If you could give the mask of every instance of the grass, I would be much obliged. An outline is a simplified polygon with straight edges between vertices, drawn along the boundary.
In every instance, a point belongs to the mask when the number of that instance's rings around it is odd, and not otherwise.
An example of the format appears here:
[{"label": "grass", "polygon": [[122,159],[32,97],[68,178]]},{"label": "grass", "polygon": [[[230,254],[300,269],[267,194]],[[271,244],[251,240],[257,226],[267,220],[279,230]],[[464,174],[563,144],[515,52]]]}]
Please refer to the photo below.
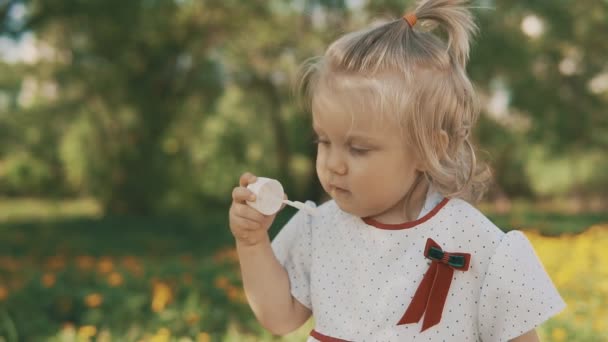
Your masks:
[{"label": "grass", "polygon": [[[232,245],[233,241],[228,228],[228,208],[222,208],[197,217],[163,216],[156,217],[104,216],[96,203],[91,199],[60,201],[51,201],[30,199],[22,200],[6,200],[0,200],[0,253],[16,256],[38,256],[42,257],[59,254],[66,255],[75,255],[86,254],[95,256],[108,255],[118,256],[125,255],[147,256],[145,255],[168,256],[187,254],[199,256],[207,256],[224,247]],[[273,233],[293,215],[294,211],[289,208],[279,214],[274,225]]]},{"label": "grass", "polygon": [[[49,256],[57,253],[71,255],[88,254],[96,256],[105,255],[148,255],[167,256],[181,254],[189,254],[202,256],[213,254],[216,250],[232,245],[232,238],[228,230],[227,209],[219,209],[197,218],[175,217],[150,217],[104,216],[96,203],[91,199],[56,201],[30,199],[20,200],[5,200],[0,200],[0,251],[4,254],[16,256]],[[608,211],[600,212],[580,212],[575,215],[545,209],[536,211],[529,203],[518,203],[507,213],[499,213],[488,205],[481,205],[481,210],[497,225],[506,231],[513,229],[533,229],[544,235],[559,235],[565,233],[579,233],[592,225],[608,221]],[[271,231],[272,235],[276,234],[280,227],[294,212],[290,207],[280,213]]]},{"label": "grass", "polygon": [[[87,340],[93,337],[98,341],[124,340],[129,341],[303,341],[313,325],[312,321],[290,335],[279,339],[260,329],[246,303],[238,271],[238,264],[227,222],[227,207],[208,211],[198,217],[156,217],[104,216],[95,201],[89,199],[65,201],[27,200],[0,200],[0,341],[58,341]],[[481,209],[499,226],[506,230],[532,228],[540,233],[537,239],[544,242],[542,236],[566,233],[581,233],[591,226],[608,221],[608,213],[594,212],[573,215],[550,209],[535,210],[529,205],[516,204],[508,214],[499,213],[486,205]],[[271,231],[273,236],[295,211],[289,208],[280,213]],[[576,332],[576,326],[570,325],[567,331],[557,330],[559,336]],[[587,236],[584,241],[593,242]]]},{"label": "grass", "polygon": [[[98,340],[148,340],[169,328],[185,338],[205,340],[207,335],[212,340],[228,334],[231,322],[240,322],[231,329],[255,336],[263,334],[245,302],[239,277],[237,262],[232,251],[233,241],[227,225],[227,209],[209,210],[199,217],[156,217],[104,216],[95,202],[87,199],[75,201],[26,200],[0,200],[0,341],[70,340],[70,333],[82,337],[92,333],[93,326]],[[293,212],[288,210],[277,216],[277,224],[285,223]]]},{"label": "grass", "polygon": [[563,214],[555,213],[521,212],[523,213],[499,214],[488,213],[488,216],[497,226],[506,231],[514,229],[523,230],[535,230],[546,236],[558,236],[562,234],[577,234],[596,224],[604,222],[608,222],[608,213],[591,213],[579,214],[575,216]]},{"label": "grass", "polygon": [[499,210],[494,206],[485,202],[479,206],[480,210],[485,214],[499,227],[505,231],[516,229],[521,230],[534,230],[545,236],[557,236],[563,234],[576,234],[581,233],[596,224],[608,222],[608,211],[604,208],[599,207],[587,208],[586,210],[583,204],[563,201],[553,201],[546,203],[533,203],[523,200],[516,200],[509,205],[508,210]]}]

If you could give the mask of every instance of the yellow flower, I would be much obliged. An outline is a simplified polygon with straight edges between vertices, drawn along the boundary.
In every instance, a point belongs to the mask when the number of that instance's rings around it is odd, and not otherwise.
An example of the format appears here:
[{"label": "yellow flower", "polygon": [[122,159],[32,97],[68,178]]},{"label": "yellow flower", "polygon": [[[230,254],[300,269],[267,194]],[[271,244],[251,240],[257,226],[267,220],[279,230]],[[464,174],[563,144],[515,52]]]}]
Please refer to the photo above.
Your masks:
[{"label": "yellow flower", "polygon": [[15,272],[16,271],[21,267],[21,263],[16,259],[12,257],[8,256],[4,257],[0,257],[0,268],[3,268],[11,272]]},{"label": "yellow flower", "polygon": [[[572,339],[569,335],[590,331],[592,331],[591,340],[602,340],[601,336],[606,334],[608,327],[605,319],[606,313],[601,304],[608,301],[608,258],[603,257],[604,252],[608,246],[608,225],[604,224],[595,226],[578,235],[564,234],[557,238],[526,233],[533,245],[546,270],[557,287],[559,292],[567,304],[566,310],[551,318],[556,328],[541,331],[550,341],[567,341]],[[585,281],[587,279],[594,281]]]},{"label": "yellow flower", "polygon": [[46,273],[42,276],[41,281],[44,287],[49,288],[53,287],[56,282],[56,278],[54,274],[52,273]]},{"label": "yellow flower", "polygon": [[66,261],[64,256],[58,255],[56,256],[52,256],[47,259],[46,265],[48,269],[53,270],[59,270],[65,267]]},{"label": "yellow flower", "polygon": [[230,284],[230,283],[227,277],[223,276],[219,276],[215,279],[214,283],[215,287],[219,289],[225,289],[229,288]]},{"label": "yellow flower", "polygon": [[194,313],[190,313],[186,315],[185,320],[189,325],[193,325],[193,324],[197,323],[200,318],[199,315],[198,315]]},{"label": "yellow flower", "polygon": [[213,258],[216,263],[221,263],[226,262],[237,263],[238,261],[238,254],[235,248],[229,248],[221,250],[214,255]]},{"label": "yellow flower", "polygon": [[101,294],[97,293],[93,293],[88,295],[85,297],[85,302],[88,307],[93,308],[97,307],[101,305],[103,301],[103,297]]},{"label": "yellow flower", "polygon": [[122,260],[122,264],[128,271],[134,275],[139,276],[143,275],[143,267],[136,257],[132,256],[124,256]]},{"label": "yellow flower", "polygon": [[70,322],[66,322],[62,324],[62,331],[74,331],[75,329],[74,324]]},{"label": "yellow flower", "polygon": [[9,297],[8,296],[9,293],[7,288],[3,286],[0,286],[0,301],[2,301]]},{"label": "yellow flower", "polygon": [[247,302],[246,296],[243,290],[240,288],[232,286],[230,286],[226,289],[226,293],[230,301],[233,302],[237,303],[237,302],[246,304]]},{"label": "yellow flower", "polygon": [[86,256],[79,256],[76,258],[76,262],[79,268],[83,270],[89,270],[93,268],[95,264],[95,260],[93,257],[84,255]]},{"label": "yellow flower", "polygon": [[109,276],[108,279],[108,283],[113,287],[121,285],[123,282],[123,277],[120,273],[116,272],[112,272]]},{"label": "yellow flower", "polygon": [[197,342],[209,342],[211,339],[209,334],[205,332],[200,332],[197,337]]},{"label": "yellow flower", "polygon": [[599,317],[594,320],[593,325],[593,329],[598,332],[606,332],[608,327],[605,316],[600,315]]},{"label": "yellow flower", "polygon": [[62,325],[62,328],[60,332],[60,337],[61,341],[72,341],[76,340],[76,330],[74,324],[70,322],[67,322]]},{"label": "yellow flower", "polygon": [[152,302],[151,307],[154,312],[161,312],[172,299],[172,292],[170,287],[166,284],[162,282],[156,282],[153,286]]},{"label": "yellow flower", "polygon": [[170,331],[166,328],[160,328],[157,333],[153,336],[151,337],[150,342],[168,342],[170,339],[171,335]]},{"label": "yellow flower", "polygon": [[82,339],[87,339],[87,340],[96,335],[97,331],[96,327],[95,326],[87,325],[86,326],[82,326],[78,331],[78,336]]},{"label": "yellow flower", "polygon": [[103,274],[105,274],[110,273],[113,269],[113,264],[112,260],[108,257],[102,257],[98,263],[98,271]]},{"label": "yellow flower", "polygon": [[561,328],[562,327],[558,327],[553,329],[552,334],[553,341],[565,341],[568,335],[565,329]]}]

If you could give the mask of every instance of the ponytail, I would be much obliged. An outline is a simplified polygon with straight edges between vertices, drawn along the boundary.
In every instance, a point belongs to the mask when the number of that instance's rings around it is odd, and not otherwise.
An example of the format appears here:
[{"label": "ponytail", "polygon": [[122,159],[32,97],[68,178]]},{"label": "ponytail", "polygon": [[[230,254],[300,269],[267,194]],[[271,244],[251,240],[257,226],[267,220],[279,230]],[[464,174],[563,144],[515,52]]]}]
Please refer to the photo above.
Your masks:
[{"label": "ponytail", "polygon": [[473,35],[477,33],[478,29],[469,10],[466,7],[467,0],[423,0],[418,5],[415,11],[413,12],[418,20],[431,20],[435,22],[446,31],[448,39],[448,53],[461,67],[465,68],[469,58],[470,42]]}]

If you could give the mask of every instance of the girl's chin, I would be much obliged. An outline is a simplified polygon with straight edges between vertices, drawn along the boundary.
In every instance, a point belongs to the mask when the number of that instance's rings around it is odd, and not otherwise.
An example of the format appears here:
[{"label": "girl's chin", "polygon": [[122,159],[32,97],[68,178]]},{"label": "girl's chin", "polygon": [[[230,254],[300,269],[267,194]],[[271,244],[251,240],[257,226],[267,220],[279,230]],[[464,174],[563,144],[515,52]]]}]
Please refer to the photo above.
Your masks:
[{"label": "girl's chin", "polygon": [[339,208],[343,211],[354,216],[361,217],[366,217],[366,214],[359,209],[361,208],[358,208],[350,201],[346,199],[337,198],[332,196],[333,199],[336,203]]}]

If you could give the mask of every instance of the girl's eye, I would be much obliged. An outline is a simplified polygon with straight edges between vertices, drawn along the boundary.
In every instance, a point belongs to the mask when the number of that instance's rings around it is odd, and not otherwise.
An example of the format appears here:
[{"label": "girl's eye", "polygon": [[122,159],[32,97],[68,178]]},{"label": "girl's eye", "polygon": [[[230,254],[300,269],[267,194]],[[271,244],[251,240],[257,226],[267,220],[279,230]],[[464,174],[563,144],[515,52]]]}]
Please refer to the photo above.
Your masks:
[{"label": "girl's eye", "polygon": [[365,154],[370,151],[367,149],[359,149],[361,148],[350,147],[350,150],[353,155],[360,156],[365,155]]},{"label": "girl's eye", "polygon": [[[362,156],[366,154],[371,150],[367,149],[359,148],[354,147],[350,146],[352,147],[349,147],[350,153],[355,156]],[[314,145],[323,145],[327,146],[331,143],[327,140],[322,139],[318,138],[313,139],[313,141]]]},{"label": "girl's eye", "polygon": [[319,145],[319,144],[326,145],[330,143],[328,141],[317,138],[316,137],[313,141],[314,144]]}]

